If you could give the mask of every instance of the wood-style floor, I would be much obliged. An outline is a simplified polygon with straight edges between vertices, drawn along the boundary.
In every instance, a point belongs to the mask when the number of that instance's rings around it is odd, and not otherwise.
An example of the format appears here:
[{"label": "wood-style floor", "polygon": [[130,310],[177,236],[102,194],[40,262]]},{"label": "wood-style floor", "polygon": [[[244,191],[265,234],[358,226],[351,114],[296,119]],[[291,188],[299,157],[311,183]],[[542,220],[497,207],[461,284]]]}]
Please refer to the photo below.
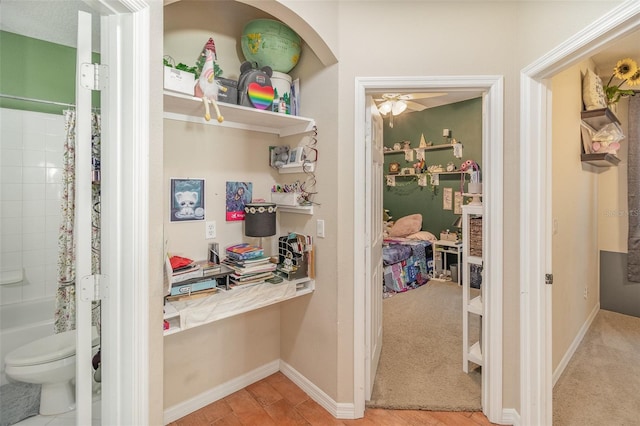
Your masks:
[{"label": "wood-style floor", "polygon": [[282,373],[278,372],[268,377],[186,416],[170,424],[169,426],[195,426],[204,425],[227,426],[277,426],[294,425],[314,426],[337,425],[345,426],[352,425],[373,426],[377,425],[394,426],[418,425],[441,426],[479,426],[494,425],[480,412],[438,412],[415,410],[400,410],[366,409],[365,418],[354,420],[336,419],[306,394]]}]

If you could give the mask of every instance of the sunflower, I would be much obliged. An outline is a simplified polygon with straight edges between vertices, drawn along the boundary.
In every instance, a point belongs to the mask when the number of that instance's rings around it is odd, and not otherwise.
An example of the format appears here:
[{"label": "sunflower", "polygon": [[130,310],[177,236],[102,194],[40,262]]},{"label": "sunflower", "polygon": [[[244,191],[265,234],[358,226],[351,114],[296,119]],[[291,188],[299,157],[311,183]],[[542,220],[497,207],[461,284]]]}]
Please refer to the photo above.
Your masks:
[{"label": "sunflower", "polygon": [[640,85],[640,67],[632,76],[627,79],[627,84],[630,86],[636,86]]},{"label": "sunflower", "polygon": [[636,62],[628,57],[617,62],[616,66],[614,69],[614,74],[617,79],[625,80],[631,77],[638,71],[638,67]]}]

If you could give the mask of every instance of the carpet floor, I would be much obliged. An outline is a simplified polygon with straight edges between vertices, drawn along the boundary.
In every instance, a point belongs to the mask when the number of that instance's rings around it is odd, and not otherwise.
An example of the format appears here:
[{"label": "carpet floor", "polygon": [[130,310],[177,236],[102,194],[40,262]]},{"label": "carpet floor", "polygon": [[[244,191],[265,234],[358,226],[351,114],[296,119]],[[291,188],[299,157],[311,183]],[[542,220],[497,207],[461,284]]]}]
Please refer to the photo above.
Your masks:
[{"label": "carpet floor", "polygon": [[[439,411],[481,411],[481,382],[480,367],[470,364],[470,372],[466,375],[462,370],[462,288],[453,283],[431,281],[424,286],[383,299],[383,341],[380,360],[374,384],[371,400],[367,402],[367,407],[394,409],[417,409]],[[470,340],[477,340],[480,328],[478,316],[470,315]]]},{"label": "carpet floor", "polygon": [[605,425],[628,426],[640,424],[640,318],[625,315],[604,310],[600,310],[568,365],[554,387],[553,396],[553,426],[576,426]]}]

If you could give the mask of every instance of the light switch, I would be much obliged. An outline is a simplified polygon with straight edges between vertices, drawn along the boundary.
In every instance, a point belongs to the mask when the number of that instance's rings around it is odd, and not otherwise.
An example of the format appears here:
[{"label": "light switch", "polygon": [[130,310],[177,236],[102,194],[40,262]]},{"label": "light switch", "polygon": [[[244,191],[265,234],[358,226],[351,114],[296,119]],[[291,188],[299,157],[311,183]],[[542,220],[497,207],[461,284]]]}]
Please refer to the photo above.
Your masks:
[{"label": "light switch", "polygon": [[325,236],[325,225],[324,220],[318,219],[317,222],[317,236],[321,238],[324,238]]}]

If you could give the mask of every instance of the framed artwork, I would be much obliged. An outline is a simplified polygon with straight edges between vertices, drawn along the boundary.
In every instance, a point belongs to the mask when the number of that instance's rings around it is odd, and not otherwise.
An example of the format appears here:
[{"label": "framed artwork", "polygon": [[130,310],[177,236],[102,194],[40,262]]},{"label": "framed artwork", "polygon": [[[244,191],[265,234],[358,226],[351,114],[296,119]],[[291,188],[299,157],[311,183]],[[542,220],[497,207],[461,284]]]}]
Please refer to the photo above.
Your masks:
[{"label": "framed artwork", "polygon": [[400,164],[396,162],[393,162],[389,164],[389,174],[398,174],[400,171]]},{"label": "framed artwork", "polygon": [[246,204],[251,202],[252,198],[252,182],[226,182],[226,221],[237,221],[244,220],[245,216],[244,208]]},{"label": "framed artwork", "polygon": [[201,220],[205,220],[205,179],[189,179],[171,178],[171,195],[170,218],[171,222]]},{"label": "framed artwork", "polygon": [[453,192],[452,188],[443,188],[443,209],[446,210],[452,210],[452,204]]},{"label": "framed artwork", "polygon": [[463,197],[461,192],[457,190],[454,194],[454,214],[462,214],[462,209]]}]

